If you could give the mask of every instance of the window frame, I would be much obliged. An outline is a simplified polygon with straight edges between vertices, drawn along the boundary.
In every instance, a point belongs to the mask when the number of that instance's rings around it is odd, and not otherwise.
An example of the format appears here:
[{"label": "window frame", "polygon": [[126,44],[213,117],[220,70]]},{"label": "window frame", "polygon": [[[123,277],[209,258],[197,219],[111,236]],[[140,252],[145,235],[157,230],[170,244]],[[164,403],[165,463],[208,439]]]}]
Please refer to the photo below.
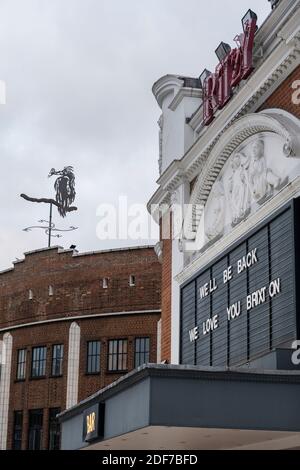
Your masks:
[{"label": "window frame", "polygon": [[[14,450],[18,451],[22,449],[22,436],[23,432],[24,416],[23,410],[14,410],[13,421],[13,427],[12,446],[12,450]],[[16,423],[16,419],[17,415],[21,416],[20,423],[18,424]],[[19,432],[20,434],[20,438],[16,440],[16,433]],[[18,442],[19,446],[15,444]]]},{"label": "window frame", "polygon": [[[129,343],[128,338],[115,338],[117,339],[112,339],[108,340],[107,345],[107,372],[110,374],[119,374],[126,373],[128,370],[128,357],[129,359],[128,349]],[[121,368],[118,367],[119,361],[119,355],[124,356],[126,356],[126,368],[119,369]],[[110,353],[110,344],[112,343],[117,343],[117,351],[115,352]],[[117,368],[110,368],[110,359],[112,356],[112,366],[114,361],[114,357],[118,358],[117,359]],[[126,350],[125,354],[124,352],[120,353],[119,351],[119,347],[121,343],[126,343]],[[122,366],[123,364],[123,359],[122,361]]]},{"label": "window frame", "polygon": [[[25,348],[21,348],[17,350],[16,372],[16,381],[21,382],[26,380],[26,376],[27,360],[27,349]],[[23,351],[24,353],[24,360],[20,362],[19,360],[19,356]],[[20,367],[22,366],[24,376],[19,376]]]},{"label": "window frame", "polygon": [[[54,378],[59,378],[63,376],[63,371],[64,351],[64,344],[62,343],[60,344],[54,344],[52,347],[51,366],[51,377]],[[60,372],[61,373],[57,374],[53,371],[55,370],[55,365],[54,361],[59,361],[60,367]],[[60,348],[58,347],[62,348],[59,350],[62,351],[61,355],[58,357],[54,357],[54,352],[56,348]]]},{"label": "window frame", "polygon": [[[86,343],[86,375],[91,376],[100,375],[101,373],[101,341],[98,339],[94,340],[88,340]],[[90,357],[92,362],[91,363],[93,366],[93,359],[96,358],[96,365],[98,360],[99,362],[99,370],[95,371],[89,371],[89,361]],[[99,352],[89,354],[89,346],[92,344],[99,344]]]},{"label": "window frame", "polygon": [[[151,349],[151,340],[149,336],[143,336],[139,337],[136,337],[134,343],[134,363],[135,369],[149,363],[150,359]],[[137,351],[137,341],[144,341],[144,342],[148,341],[148,349],[144,346],[143,350],[141,350]],[[139,357],[148,355],[148,360],[142,362],[140,359],[139,364],[138,366],[137,364],[137,354]],[[140,345],[140,350],[141,348],[141,343]]]},{"label": "window frame", "polygon": [[[47,369],[47,346],[34,346],[36,347],[32,347],[31,354],[31,380],[36,380],[41,379],[46,377]],[[33,373],[34,367],[34,363],[39,363],[37,364],[43,363],[43,374],[35,375]],[[41,359],[39,354],[38,359],[34,359],[34,352],[37,350],[44,350],[45,352],[45,357]],[[40,364],[39,366],[39,372],[40,370]]]},{"label": "window frame", "polygon": [[[55,416],[61,412],[61,408],[49,408],[48,432],[48,450],[51,451],[60,450],[61,444],[61,426],[58,419]],[[58,438],[59,444],[58,443],[58,448],[55,446],[51,446],[52,441],[56,442],[57,437]],[[52,436],[54,436],[53,438],[52,440]]]},{"label": "window frame", "polygon": [[[42,450],[43,444],[43,437],[44,415],[44,410],[42,409],[30,409],[32,410],[28,410],[28,435],[27,440],[28,438],[27,450],[38,450]],[[39,433],[39,443],[40,445],[38,449],[36,449],[34,445],[34,448],[31,448],[30,444],[32,439],[34,444],[36,441],[36,431],[40,432]],[[41,423],[37,424],[37,423],[31,425],[31,419],[33,422],[33,418],[34,416],[37,422],[37,418],[41,418]]]}]

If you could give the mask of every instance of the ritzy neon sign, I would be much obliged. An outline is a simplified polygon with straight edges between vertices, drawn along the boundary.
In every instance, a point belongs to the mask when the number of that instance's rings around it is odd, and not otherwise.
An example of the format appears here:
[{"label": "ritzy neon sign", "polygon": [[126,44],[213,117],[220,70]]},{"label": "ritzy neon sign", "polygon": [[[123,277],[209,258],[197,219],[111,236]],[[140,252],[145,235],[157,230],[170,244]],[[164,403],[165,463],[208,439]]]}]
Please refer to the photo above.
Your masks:
[{"label": "ritzy neon sign", "polygon": [[203,91],[204,124],[207,126],[213,121],[216,111],[222,109],[228,102],[231,98],[233,93],[233,89],[243,80],[247,79],[254,69],[253,62],[253,51],[255,34],[257,27],[257,17],[255,13],[250,10],[243,21],[244,33],[234,38],[237,44],[236,48],[232,49],[226,44],[222,43],[216,51],[220,61],[216,68],[215,73],[211,73],[206,71],[201,75]]}]

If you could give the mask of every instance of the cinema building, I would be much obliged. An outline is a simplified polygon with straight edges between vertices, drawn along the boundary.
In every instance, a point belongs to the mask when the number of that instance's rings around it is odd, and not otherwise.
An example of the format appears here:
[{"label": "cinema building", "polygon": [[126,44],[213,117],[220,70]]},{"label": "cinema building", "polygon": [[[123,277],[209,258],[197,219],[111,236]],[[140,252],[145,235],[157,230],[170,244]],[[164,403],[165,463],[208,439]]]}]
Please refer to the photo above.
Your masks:
[{"label": "cinema building", "polygon": [[159,331],[161,288],[161,266],[152,247],[146,247],[87,253],[53,248],[26,253],[24,259],[15,263],[13,268],[0,273],[0,334],[1,356],[0,399],[0,449],[32,450],[47,449],[54,450],[60,448],[60,425],[56,417],[61,412],[71,407],[144,363],[157,361],[157,339]]},{"label": "cinema building", "polygon": [[116,449],[300,449],[300,356],[296,342],[300,337],[300,29],[300,0],[280,0],[263,22],[250,10],[244,17],[234,46],[222,42],[216,51],[218,64],[214,73],[204,70],[199,79],[168,74],[154,83],[153,92],[162,113],[159,120],[160,148],[158,189],[149,202],[149,210],[161,225],[161,240],[155,249],[162,263],[162,301],[161,358],[166,364],[144,366],[61,415],[63,430],[63,448]]}]

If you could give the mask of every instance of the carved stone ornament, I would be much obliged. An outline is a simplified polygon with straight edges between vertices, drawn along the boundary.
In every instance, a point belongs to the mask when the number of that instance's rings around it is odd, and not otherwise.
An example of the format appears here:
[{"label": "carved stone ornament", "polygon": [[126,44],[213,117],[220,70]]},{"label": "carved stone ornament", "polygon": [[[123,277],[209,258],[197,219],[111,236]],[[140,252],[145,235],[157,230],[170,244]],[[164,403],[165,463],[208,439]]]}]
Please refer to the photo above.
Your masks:
[{"label": "carved stone ornament", "polygon": [[254,212],[285,185],[289,182],[288,166],[285,162],[286,158],[283,154],[279,138],[274,135],[266,134],[260,134],[247,140],[231,155],[213,186],[204,211],[204,219],[205,241],[210,242],[223,235],[246,219],[250,213]]},{"label": "carved stone ornament", "polygon": [[238,120],[224,133],[207,158],[199,175],[189,202],[190,206],[194,208],[184,219],[184,242],[185,251],[202,250],[205,245],[213,243],[221,237],[231,231],[249,216],[259,210],[263,204],[278,193],[285,186],[300,175],[300,120],[285,111],[271,108],[260,113],[248,115]]},{"label": "carved stone ornament", "polygon": [[206,225],[206,236],[208,240],[212,240],[218,237],[223,235],[225,226],[225,206],[226,202],[225,193],[222,180],[215,183],[215,185],[213,189],[210,201],[209,200],[208,210],[211,216]]}]

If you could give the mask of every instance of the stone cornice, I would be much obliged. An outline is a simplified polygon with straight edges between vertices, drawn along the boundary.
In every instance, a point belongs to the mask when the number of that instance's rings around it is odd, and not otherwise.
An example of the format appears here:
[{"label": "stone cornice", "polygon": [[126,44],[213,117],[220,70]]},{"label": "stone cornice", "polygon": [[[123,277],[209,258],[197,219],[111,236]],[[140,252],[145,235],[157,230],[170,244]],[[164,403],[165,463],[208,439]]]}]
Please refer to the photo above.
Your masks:
[{"label": "stone cornice", "polygon": [[156,82],[153,86],[152,90],[155,97],[160,107],[162,107],[162,103],[165,97],[169,94],[173,92],[177,89],[182,87],[184,82],[183,79],[175,75],[165,75]]},{"label": "stone cornice", "polygon": [[175,111],[176,109],[185,97],[197,98],[201,99],[203,95],[202,89],[192,88],[182,87],[178,92],[170,104],[169,107],[170,110]]},{"label": "stone cornice", "polygon": [[46,325],[58,323],[72,322],[77,321],[106,318],[126,316],[149,315],[153,315],[160,314],[162,310],[139,310],[135,311],[128,311],[105,313],[97,314],[93,314],[66,316],[61,317],[47,320],[39,320],[26,323],[15,324],[4,328],[0,328],[0,335],[6,332],[10,332],[26,328]]}]

